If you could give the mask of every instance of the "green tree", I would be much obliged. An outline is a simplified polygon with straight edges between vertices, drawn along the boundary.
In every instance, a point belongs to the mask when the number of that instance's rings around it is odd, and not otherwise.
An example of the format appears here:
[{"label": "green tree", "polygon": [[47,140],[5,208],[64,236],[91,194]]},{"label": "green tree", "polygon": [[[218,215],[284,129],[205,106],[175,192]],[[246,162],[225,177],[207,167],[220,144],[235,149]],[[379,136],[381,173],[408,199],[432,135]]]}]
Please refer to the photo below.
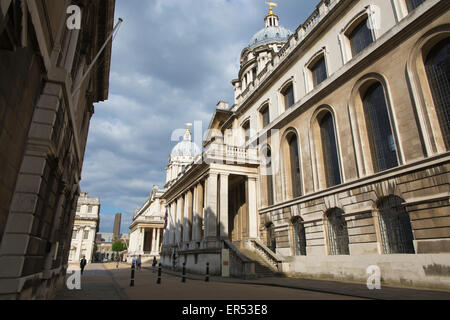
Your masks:
[{"label": "green tree", "polygon": [[114,242],[112,246],[112,250],[113,252],[117,252],[118,253],[126,250],[126,244],[121,241],[118,241]]}]

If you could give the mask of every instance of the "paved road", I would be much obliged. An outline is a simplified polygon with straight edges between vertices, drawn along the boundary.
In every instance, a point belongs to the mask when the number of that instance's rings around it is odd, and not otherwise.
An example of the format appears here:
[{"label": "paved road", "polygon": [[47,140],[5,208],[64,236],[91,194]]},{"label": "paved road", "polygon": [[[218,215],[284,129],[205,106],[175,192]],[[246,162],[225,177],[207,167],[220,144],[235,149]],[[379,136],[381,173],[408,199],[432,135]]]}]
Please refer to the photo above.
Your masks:
[{"label": "paved road", "polygon": [[157,284],[157,274],[145,268],[136,272],[134,287],[130,287],[130,268],[127,264],[116,270],[114,264],[92,264],[87,266],[81,281],[81,290],[72,290],[64,289],[57,292],[56,300],[184,300],[314,300],[318,299],[327,300],[339,300],[358,299],[349,296],[295,289],[247,284],[216,282],[206,282],[202,280],[189,280],[182,284],[179,277],[163,273],[161,284]]},{"label": "paved road", "polygon": [[122,264],[118,270],[113,262],[107,264],[92,264],[87,266],[81,282],[82,290],[72,290],[64,289],[58,292],[56,299],[61,300],[196,300],[330,300],[378,299],[395,300],[401,299],[414,300],[450,300],[450,292],[389,287],[383,286],[381,290],[368,290],[364,284],[317,280],[286,278],[266,278],[248,281],[239,279],[212,277],[210,282],[204,282],[204,276],[194,275],[188,275],[187,283],[181,283],[180,273],[164,270],[161,284],[157,284],[157,273],[153,273],[150,267],[135,272],[135,286],[130,288],[130,265]]}]

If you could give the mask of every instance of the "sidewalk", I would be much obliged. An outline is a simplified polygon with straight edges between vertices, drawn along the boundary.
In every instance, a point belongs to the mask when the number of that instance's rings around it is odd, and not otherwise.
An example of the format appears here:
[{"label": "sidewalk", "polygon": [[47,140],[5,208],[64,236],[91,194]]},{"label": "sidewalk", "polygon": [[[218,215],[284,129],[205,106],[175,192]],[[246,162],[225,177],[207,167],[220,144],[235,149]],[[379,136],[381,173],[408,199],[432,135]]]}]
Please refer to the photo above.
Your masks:
[{"label": "sidewalk", "polygon": [[[415,289],[386,286],[382,285],[381,290],[369,290],[365,284],[323,280],[292,278],[263,278],[252,280],[247,280],[236,278],[227,278],[210,276],[210,281],[215,282],[220,282],[266,286],[277,287],[310,291],[320,293],[336,294],[344,296],[367,299],[388,300],[450,300],[450,292],[442,291]],[[186,274],[186,279],[197,280],[205,280],[205,276],[196,274]],[[163,268],[162,272],[171,275],[181,277],[181,272]]]}]

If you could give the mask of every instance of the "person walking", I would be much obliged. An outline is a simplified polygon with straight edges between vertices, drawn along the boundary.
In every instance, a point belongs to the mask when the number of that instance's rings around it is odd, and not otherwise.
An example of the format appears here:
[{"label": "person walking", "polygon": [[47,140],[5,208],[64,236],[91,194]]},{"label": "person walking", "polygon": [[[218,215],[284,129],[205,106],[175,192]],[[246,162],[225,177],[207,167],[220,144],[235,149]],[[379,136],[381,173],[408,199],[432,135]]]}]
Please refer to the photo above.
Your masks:
[{"label": "person walking", "polygon": [[153,271],[153,273],[155,273],[157,262],[156,256],[155,255],[152,263]]},{"label": "person walking", "polygon": [[137,261],[136,257],[133,257],[132,260],[132,268],[133,266],[136,267],[136,259]]},{"label": "person walking", "polygon": [[120,260],[120,256],[119,255],[116,259],[116,269],[118,269],[119,265],[121,258]]},{"label": "person walking", "polygon": [[139,255],[136,261],[137,266],[137,270],[141,270],[141,255]]},{"label": "person walking", "polygon": [[83,257],[80,261],[81,276],[83,274],[85,266],[86,266],[87,262],[87,259],[86,261],[85,256],[83,256]]}]

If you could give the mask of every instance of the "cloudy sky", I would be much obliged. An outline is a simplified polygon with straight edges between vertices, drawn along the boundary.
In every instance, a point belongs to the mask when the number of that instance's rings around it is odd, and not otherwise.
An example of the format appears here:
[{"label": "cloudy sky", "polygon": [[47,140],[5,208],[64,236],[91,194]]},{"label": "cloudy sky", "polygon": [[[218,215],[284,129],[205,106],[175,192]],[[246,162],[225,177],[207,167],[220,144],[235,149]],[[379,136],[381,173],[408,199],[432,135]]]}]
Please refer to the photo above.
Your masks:
[{"label": "cloudy sky", "polygon": [[[132,215],[146,200],[153,185],[165,186],[165,170],[170,152],[177,142],[170,139],[175,129],[183,131],[186,122],[202,121],[203,131],[207,127],[217,102],[221,100],[233,103],[233,89],[230,81],[238,75],[240,54],[255,33],[264,27],[264,17],[269,11],[263,0],[116,0],[116,21],[120,17],[125,19],[113,44],[109,100],[95,105],[95,113],[92,119],[82,177],[81,188],[92,196],[101,197],[101,217],[100,232],[111,232],[115,213],[122,212],[122,232],[128,233]],[[279,16],[281,25],[293,31],[313,12],[319,0],[279,0],[275,11]]]}]

